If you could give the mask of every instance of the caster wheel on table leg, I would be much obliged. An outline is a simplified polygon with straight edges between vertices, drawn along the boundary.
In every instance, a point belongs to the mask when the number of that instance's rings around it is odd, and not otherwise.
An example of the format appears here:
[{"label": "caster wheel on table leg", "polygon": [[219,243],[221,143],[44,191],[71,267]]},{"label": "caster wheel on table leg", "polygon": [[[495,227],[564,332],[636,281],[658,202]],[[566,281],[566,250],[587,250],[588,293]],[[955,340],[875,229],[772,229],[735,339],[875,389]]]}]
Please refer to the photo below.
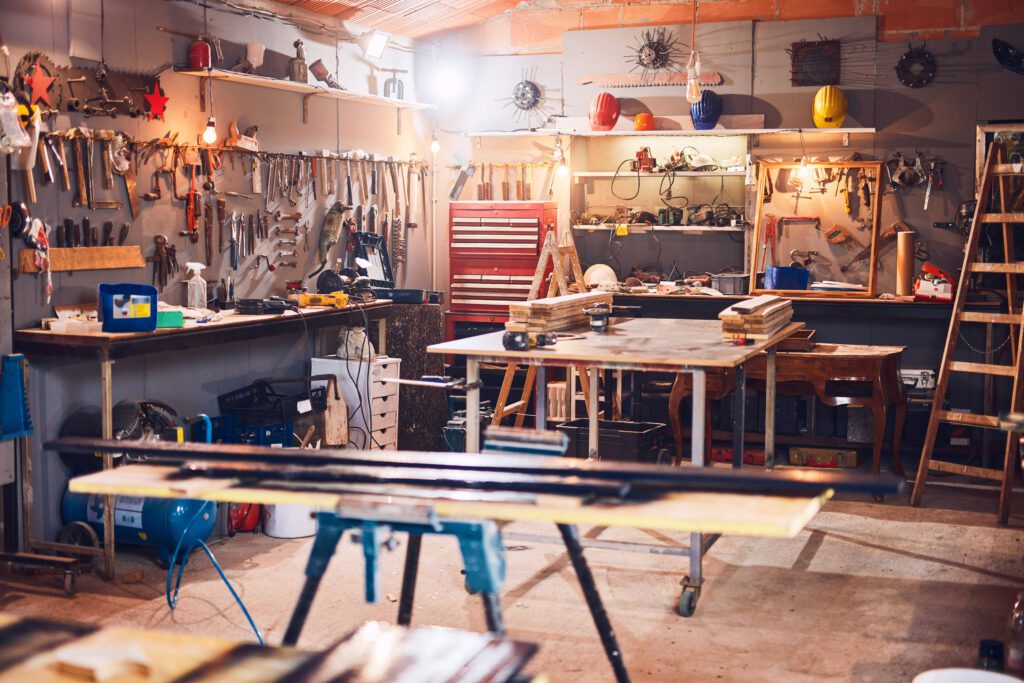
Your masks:
[{"label": "caster wheel on table leg", "polygon": [[73,597],[77,592],[77,578],[74,572],[64,572],[63,585],[66,595]]},{"label": "caster wheel on table leg", "polygon": [[678,605],[678,614],[683,617],[691,617],[695,611],[697,603],[697,593],[695,589],[691,588],[685,588],[681,593]]}]

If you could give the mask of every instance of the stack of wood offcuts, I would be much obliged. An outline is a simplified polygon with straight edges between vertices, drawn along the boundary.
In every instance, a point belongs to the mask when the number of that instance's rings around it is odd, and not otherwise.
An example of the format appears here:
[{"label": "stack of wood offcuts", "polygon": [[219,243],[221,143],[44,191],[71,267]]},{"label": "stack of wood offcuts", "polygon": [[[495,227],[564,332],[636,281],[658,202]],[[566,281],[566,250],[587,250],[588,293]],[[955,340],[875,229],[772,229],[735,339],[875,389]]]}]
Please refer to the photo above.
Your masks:
[{"label": "stack of wood offcuts", "polygon": [[584,309],[602,303],[612,306],[613,295],[607,291],[566,295],[525,301],[509,305],[509,320],[505,325],[506,331],[536,333],[548,333],[576,327],[589,325],[588,317],[583,313]]},{"label": "stack of wood offcuts", "polygon": [[758,340],[768,339],[784,327],[791,321],[793,314],[791,301],[775,295],[763,295],[733,305],[718,314],[722,324],[722,332],[724,339],[743,340],[747,339]]}]

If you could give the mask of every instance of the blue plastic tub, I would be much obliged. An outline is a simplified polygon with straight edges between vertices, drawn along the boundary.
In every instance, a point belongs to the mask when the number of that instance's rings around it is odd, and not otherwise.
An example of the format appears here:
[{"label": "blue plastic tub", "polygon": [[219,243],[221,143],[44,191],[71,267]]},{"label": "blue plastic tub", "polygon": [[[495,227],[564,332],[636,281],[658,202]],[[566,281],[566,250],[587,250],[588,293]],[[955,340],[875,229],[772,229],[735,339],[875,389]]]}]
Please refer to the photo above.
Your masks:
[{"label": "blue plastic tub", "polygon": [[103,331],[111,333],[142,332],[153,332],[157,327],[158,292],[155,287],[143,284],[124,283],[122,284],[100,284],[98,288],[100,304],[100,314]]},{"label": "blue plastic tub", "polygon": [[810,272],[805,268],[798,266],[789,266],[783,267],[767,266],[765,276],[765,288],[772,290],[804,290],[808,289],[810,276]]}]

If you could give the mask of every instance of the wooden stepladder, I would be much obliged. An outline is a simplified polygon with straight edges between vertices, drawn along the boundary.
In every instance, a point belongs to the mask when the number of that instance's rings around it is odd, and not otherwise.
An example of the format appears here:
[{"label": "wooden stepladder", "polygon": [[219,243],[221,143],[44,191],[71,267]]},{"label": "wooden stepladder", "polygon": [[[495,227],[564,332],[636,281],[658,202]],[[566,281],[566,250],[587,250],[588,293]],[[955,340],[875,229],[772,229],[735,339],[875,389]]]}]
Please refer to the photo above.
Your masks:
[{"label": "wooden stepladder", "polygon": [[[921,459],[911,499],[911,505],[919,506],[929,470],[934,470],[997,481],[1001,484],[997,518],[1002,525],[1008,522],[1012,483],[1015,472],[1019,434],[1007,432],[1003,468],[999,469],[958,464],[932,459],[939,425],[943,422],[992,429],[999,429],[999,416],[957,412],[943,409],[951,373],[971,373],[994,377],[1012,378],[1012,390],[1004,412],[1020,413],[1022,406],[1022,359],[1024,336],[1020,335],[1024,320],[1017,277],[1024,274],[1024,262],[1014,260],[1014,223],[1024,223],[1024,211],[1011,212],[1012,177],[1024,177],[1019,165],[1008,165],[1004,146],[993,142],[989,149],[979,191],[977,207],[966,244],[962,271],[955,295],[952,315],[936,386],[934,399]],[[983,363],[953,360],[960,335],[960,323],[1000,324],[1008,327],[1011,365],[993,364],[990,357]],[[964,311],[973,274],[1005,274],[1006,312]],[[985,224],[1002,224],[1003,256],[1002,262],[983,262],[979,260],[978,248]],[[990,212],[993,193],[998,181],[999,212]]]},{"label": "wooden stepladder", "polygon": [[[571,294],[569,276],[580,292],[587,291],[580,262],[572,235],[567,229],[559,238],[555,237],[554,230],[549,230],[545,238],[527,300]],[[496,403],[492,424],[500,425],[503,419],[514,414],[516,427],[523,427],[530,396],[536,377],[536,366],[529,365],[520,398],[512,403],[508,402],[517,367],[516,363],[508,363]],[[589,376],[584,370],[579,374],[582,391],[587,400],[587,411],[591,410],[589,403]],[[542,295],[549,263],[552,270],[546,289]]]}]

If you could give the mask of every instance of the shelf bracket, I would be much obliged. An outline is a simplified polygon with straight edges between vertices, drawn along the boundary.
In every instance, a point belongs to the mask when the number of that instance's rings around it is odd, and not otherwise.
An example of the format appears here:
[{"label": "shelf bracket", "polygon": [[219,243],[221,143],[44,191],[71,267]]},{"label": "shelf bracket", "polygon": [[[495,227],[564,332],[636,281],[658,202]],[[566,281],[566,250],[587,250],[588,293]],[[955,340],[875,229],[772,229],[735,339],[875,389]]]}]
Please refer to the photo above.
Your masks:
[{"label": "shelf bracket", "polygon": [[842,146],[845,147],[849,147],[850,142],[849,137],[849,133],[844,133],[842,136]]},{"label": "shelf bracket", "polygon": [[199,82],[199,111],[205,113],[206,111],[206,98],[207,88],[210,78],[208,77],[200,77]]},{"label": "shelf bracket", "polygon": [[310,99],[315,94],[311,93],[302,96],[302,120],[303,124],[308,123],[308,103]]}]

